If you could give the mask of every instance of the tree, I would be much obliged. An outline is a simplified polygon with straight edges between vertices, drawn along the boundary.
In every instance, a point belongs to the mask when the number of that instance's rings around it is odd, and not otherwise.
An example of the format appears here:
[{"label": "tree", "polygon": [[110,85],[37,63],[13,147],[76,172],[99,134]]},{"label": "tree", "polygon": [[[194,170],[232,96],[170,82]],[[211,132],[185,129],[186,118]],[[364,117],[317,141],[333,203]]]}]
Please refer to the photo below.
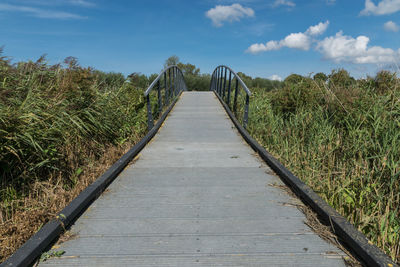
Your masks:
[{"label": "tree", "polygon": [[305,79],[303,76],[296,74],[292,74],[288,76],[287,76],[284,81],[284,84],[287,85],[292,85],[297,84],[301,82]]},{"label": "tree", "polygon": [[174,55],[172,56],[171,56],[166,60],[164,64],[164,68],[166,68],[170,66],[177,65],[178,65],[178,64],[180,61],[178,56]]},{"label": "tree", "polygon": [[133,86],[138,87],[144,89],[148,86],[148,79],[146,76],[146,75],[135,72],[127,76],[128,79]]},{"label": "tree", "polygon": [[151,74],[148,79],[149,84],[151,84],[158,76],[158,74]]},{"label": "tree", "polygon": [[326,82],[328,80],[328,76],[325,74],[321,72],[317,73],[313,76],[313,78],[315,81],[319,81]]},{"label": "tree", "polygon": [[184,75],[190,75],[197,76],[200,74],[200,70],[198,67],[197,69],[195,65],[189,63],[185,64],[181,63],[178,63],[177,65],[182,71]]},{"label": "tree", "polygon": [[336,69],[338,70],[333,70],[331,74],[329,76],[329,87],[333,90],[337,89],[339,87],[347,88],[355,83],[355,79],[354,78],[350,76],[349,72],[344,69]]}]

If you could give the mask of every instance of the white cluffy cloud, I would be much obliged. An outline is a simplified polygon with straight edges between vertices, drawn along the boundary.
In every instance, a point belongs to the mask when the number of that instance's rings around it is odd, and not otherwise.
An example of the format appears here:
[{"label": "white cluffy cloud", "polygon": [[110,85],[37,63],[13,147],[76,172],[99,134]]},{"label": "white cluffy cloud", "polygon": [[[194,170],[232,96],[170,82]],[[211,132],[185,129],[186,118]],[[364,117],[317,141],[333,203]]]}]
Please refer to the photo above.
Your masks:
[{"label": "white cluffy cloud", "polygon": [[87,18],[76,14],[60,11],[48,10],[40,8],[25,6],[6,4],[0,4],[0,11],[5,11],[18,12],[25,13],[32,16],[40,18],[59,19],[84,19]]},{"label": "white cluffy cloud", "polygon": [[[361,35],[355,38],[344,35],[342,31],[336,33],[336,35],[327,37],[321,40],[312,38],[325,32],[329,24],[329,20],[324,23],[320,23],[314,26],[310,26],[304,33],[291,33],[283,39],[279,41],[270,41],[264,44],[254,44],[249,47],[246,52],[254,54],[267,51],[278,50],[284,47],[293,48],[303,50],[309,50],[312,44],[315,43],[314,49],[322,54],[325,59],[333,61],[337,63],[342,62],[361,64],[374,63],[372,64],[391,63],[400,60],[400,49],[395,50],[378,46],[368,46],[370,39],[366,36]],[[396,24],[390,21],[384,25],[392,30],[398,29]]]},{"label": "white cluffy cloud", "polygon": [[224,21],[232,22],[235,21],[239,21],[241,18],[246,17],[253,17],[255,13],[253,9],[244,7],[241,5],[236,3],[229,6],[217,5],[216,7],[212,8],[206,12],[206,17],[210,18],[215,26],[217,27],[221,27],[222,26]]},{"label": "white cluffy cloud", "polygon": [[389,21],[384,24],[384,29],[387,31],[391,31],[396,32],[400,29],[399,28],[396,23],[393,22],[393,21]]},{"label": "white cluffy cloud", "polygon": [[378,46],[374,46],[368,47],[369,38],[361,35],[356,38],[344,35],[341,31],[334,36],[327,37],[321,41],[318,42],[316,49],[321,52],[325,59],[333,60],[335,62],[346,62],[359,64],[370,63],[392,63],[400,54],[400,48],[397,52],[389,48],[385,48]]},{"label": "white cluffy cloud", "polygon": [[273,7],[277,7],[282,5],[290,7],[294,7],[297,5],[293,2],[288,0],[276,0],[272,5]]},{"label": "white cluffy cloud", "polygon": [[380,1],[377,5],[371,0],[365,0],[365,7],[360,13],[360,15],[380,15],[391,14],[396,12],[400,10],[400,0],[384,0]]},{"label": "white cluffy cloud", "polygon": [[282,79],[279,75],[275,74],[274,74],[267,79],[271,79],[270,80],[282,81]]},{"label": "white cluffy cloud", "polygon": [[328,27],[329,23],[329,21],[324,22],[326,23],[320,22],[319,24],[312,26],[311,26],[307,29],[306,34],[313,36],[315,36],[320,35],[324,33]]},{"label": "white cluffy cloud", "polygon": [[317,25],[311,26],[303,33],[302,32],[296,33],[292,33],[287,36],[283,39],[279,41],[268,41],[266,44],[260,43],[253,44],[245,51],[249,53],[256,54],[257,53],[281,49],[283,47],[293,48],[303,50],[309,50],[311,46],[313,40],[312,40],[311,36],[316,36],[321,34],[325,32],[329,24],[329,20],[325,22],[321,22]]}]

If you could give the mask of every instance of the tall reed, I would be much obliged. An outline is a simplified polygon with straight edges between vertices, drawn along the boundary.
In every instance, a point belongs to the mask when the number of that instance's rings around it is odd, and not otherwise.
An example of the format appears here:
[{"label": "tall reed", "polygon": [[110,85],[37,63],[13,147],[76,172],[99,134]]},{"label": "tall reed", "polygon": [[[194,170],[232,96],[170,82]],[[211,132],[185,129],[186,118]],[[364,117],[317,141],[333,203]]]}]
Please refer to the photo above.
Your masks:
[{"label": "tall reed", "polygon": [[253,88],[254,95],[251,100],[249,130],[251,134],[285,165],[367,236],[374,243],[385,251],[399,263],[400,257],[400,136],[400,83],[394,74],[387,72],[378,73],[377,77],[355,81],[346,76],[343,70],[334,71],[327,82],[304,77],[294,82],[286,81],[284,88],[268,92],[262,89]]}]

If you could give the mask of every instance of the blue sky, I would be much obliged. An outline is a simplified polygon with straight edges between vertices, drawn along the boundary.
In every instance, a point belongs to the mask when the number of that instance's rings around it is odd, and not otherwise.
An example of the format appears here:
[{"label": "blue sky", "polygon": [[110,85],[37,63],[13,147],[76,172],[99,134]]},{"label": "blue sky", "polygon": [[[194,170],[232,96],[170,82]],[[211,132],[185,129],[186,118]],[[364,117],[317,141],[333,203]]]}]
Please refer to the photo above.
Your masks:
[{"label": "blue sky", "polygon": [[345,68],[358,78],[382,69],[398,70],[400,63],[400,0],[208,0],[195,1],[181,0],[140,1],[130,0],[0,0],[0,46],[4,46],[4,55],[11,57],[14,63],[21,60],[35,60],[45,53],[50,64],[61,62],[68,56],[77,57],[82,66],[91,66],[97,69],[125,73],[140,72],[145,74],[158,73],[169,56],[177,54],[182,62],[195,64],[204,73],[211,73],[217,65],[224,64],[250,75],[267,78],[283,78],[292,73],[307,75],[318,72],[330,73],[332,69]]}]

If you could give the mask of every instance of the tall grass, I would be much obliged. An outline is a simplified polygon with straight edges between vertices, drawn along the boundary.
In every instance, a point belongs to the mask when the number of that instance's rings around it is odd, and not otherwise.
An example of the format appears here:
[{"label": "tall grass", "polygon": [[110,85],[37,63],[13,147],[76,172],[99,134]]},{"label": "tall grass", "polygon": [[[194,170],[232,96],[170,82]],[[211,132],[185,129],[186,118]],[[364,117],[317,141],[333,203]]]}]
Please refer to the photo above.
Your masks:
[{"label": "tall grass", "polygon": [[372,241],[398,262],[400,261],[400,139],[400,82],[395,75],[388,72],[380,72],[375,79],[370,78],[354,81],[343,69],[332,73],[326,82],[303,77],[294,81],[287,80],[283,88],[269,92],[261,89],[253,88],[254,95],[251,100],[249,128],[250,133],[285,165],[352,223]]},{"label": "tall grass", "polygon": [[5,258],[56,212],[59,207],[58,203],[67,203],[77,192],[76,185],[83,187],[91,182],[84,177],[95,176],[90,168],[103,169],[98,166],[98,161],[111,163],[120,154],[125,144],[135,143],[146,131],[146,121],[143,94],[143,88],[137,88],[132,82],[126,81],[123,75],[115,73],[105,73],[88,68],[80,67],[74,58],[67,58],[64,64],[48,65],[44,57],[35,62],[22,62],[12,65],[6,57],[0,57],[0,207],[1,259]]}]

